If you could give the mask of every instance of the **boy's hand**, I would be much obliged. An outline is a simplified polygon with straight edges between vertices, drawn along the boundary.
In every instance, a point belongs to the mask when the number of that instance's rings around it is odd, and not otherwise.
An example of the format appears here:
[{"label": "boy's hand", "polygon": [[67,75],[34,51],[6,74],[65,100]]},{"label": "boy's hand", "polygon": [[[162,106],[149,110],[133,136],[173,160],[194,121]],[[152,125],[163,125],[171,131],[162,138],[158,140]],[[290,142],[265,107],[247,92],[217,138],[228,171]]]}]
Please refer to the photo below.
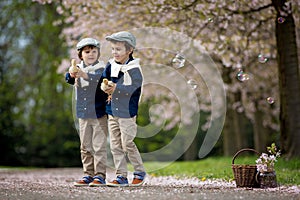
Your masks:
[{"label": "boy's hand", "polygon": [[74,73],[69,72],[71,77],[74,78],[76,78],[77,73],[78,72]]},{"label": "boy's hand", "polygon": [[89,78],[87,73],[86,73],[79,69],[78,72],[77,72],[75,77],[78,78],[83,77],[81,78],[88,79]]},{"label": "boy's hand", "polygon": [[80,70],[80,69],[76,67],[74,68],[73,66],[69,68],[69,72],[72,78],[76,78],[77,75]]}]

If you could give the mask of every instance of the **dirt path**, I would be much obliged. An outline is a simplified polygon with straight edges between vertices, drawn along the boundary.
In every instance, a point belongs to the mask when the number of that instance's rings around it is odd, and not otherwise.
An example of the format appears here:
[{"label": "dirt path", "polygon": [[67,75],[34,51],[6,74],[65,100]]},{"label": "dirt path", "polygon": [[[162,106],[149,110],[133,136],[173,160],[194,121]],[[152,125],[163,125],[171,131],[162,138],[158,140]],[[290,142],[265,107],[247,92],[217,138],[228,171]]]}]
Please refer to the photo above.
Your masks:
[{"label": "dirt path", "polygon": [[[234,182],[229,182],[214,180],[210,180],[202,181],[196,178],[178,179],[171,177],[158,177],[148,176],[145,184],[141,187],[125,187],[119,188],[105,187],[97,188],[87,187],[79,188],[73,186],[73,182],[82,176],[82,172],[80,168],[60,168],[58,169],[42,169],[26,170],[0,169],[0,200],[31,200],[76,199],[80,200],[84,199],[88,200],[92,199],[127,200],[132,199],[155,200],[204,199],[214,199],[231,200],[240,199],[263,200],[280,200],[284,199],[291,200],[300,200],[300,186],[282,186],[270,189],[256,189],[236,188]],[[108,177],[108,181],[114,178],[111,170],[109,170]]]}]

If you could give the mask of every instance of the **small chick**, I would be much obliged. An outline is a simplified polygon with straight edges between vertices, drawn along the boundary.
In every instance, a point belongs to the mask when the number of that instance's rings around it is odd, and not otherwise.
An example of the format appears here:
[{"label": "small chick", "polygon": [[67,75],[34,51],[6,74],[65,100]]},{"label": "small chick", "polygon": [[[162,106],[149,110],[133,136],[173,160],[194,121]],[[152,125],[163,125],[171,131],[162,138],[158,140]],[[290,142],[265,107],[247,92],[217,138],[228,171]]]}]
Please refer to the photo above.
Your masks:
[{"label": "small chick", "polygon": [[69,69],[69,73],[76,73],[80,70],[79,69],[76,65],[76,61],[77,60],[73,59],[71,61],[71,67]]},{"label": "small chick", "polygon": [[[114,85],[115,84],[111,81],[108,81],[108,79],[104,78],[101,84],[101,90],[105,91],[104,92],[108,89]],[[108,97],[107,101],[109,102],[111,99],[111,93],[108,93]]]},{"label": "small chick", "polygon": [[75,81],[74,86],[78,86],[78,78],[76,78],[73,76],[77,76],[75,75],[81,70],[77,67],[76,62],[76,61],[77,60],[73,59],[71,61],[71,67],[69,69],[69,73],[74,75],[71,76],[74,77],[75,79]]},{"label": "small chick", "polygon": [[101,90],[105,91],[114,85],[115,84],[111,81],[108,81],[108,79],[104,78],[101,84]]}]

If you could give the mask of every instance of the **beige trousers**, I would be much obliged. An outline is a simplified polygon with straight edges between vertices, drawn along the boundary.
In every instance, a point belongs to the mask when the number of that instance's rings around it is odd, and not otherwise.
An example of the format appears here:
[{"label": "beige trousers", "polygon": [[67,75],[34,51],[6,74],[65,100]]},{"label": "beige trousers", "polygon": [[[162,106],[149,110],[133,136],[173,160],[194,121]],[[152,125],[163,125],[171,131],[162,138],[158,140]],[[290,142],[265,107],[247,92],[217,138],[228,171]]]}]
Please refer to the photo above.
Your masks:
[{"label": "beige trousers", "polygon": [[133,140],[134,140],[137,132],[136,117],[130,118],[122,118],[116,117],[109,115],[108,118],[108,125],[110,136],[110,145],[116,171],[116,176],[120,175],[126,177],[128,172],[127,168],[126,153],[130,162],[133,166],[136,172],[145,172],[141,156]]},{"label": "beige trousers", "polygon": [[84,175],[95,176],[100,176],[106,179],[106,173],[107,153],[106,149],[108,132],[107,121],[107,116],[103,116],[102,118],[94,119],[79,119],[80,138],[81,144],[80,149]]}]

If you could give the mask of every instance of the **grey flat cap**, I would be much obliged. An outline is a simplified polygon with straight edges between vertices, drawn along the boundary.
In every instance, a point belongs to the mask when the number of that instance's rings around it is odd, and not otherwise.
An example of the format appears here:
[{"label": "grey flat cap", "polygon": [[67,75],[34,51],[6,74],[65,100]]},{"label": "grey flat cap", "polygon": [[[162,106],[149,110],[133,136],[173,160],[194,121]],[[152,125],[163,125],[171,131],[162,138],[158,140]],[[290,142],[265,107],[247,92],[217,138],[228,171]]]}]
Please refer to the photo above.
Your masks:
[{"label": "grey flat cap", "polygon": [[122,32],[118,32],[106,37],[106,40],[111,41],[127,42],[128,44],[134,48],[135,48],[136,44],[136,39],[134,35],[126,31],[120,31]]},{"label": "grey flat cap", "polygon": [[76,46],[77,50],[79,50],[84,47],[90,45],[94,46],[98,48],[100,48],[100,42],[98,40],[91,38],[86,38],[82,39],[82,40],[78,42]]}]

